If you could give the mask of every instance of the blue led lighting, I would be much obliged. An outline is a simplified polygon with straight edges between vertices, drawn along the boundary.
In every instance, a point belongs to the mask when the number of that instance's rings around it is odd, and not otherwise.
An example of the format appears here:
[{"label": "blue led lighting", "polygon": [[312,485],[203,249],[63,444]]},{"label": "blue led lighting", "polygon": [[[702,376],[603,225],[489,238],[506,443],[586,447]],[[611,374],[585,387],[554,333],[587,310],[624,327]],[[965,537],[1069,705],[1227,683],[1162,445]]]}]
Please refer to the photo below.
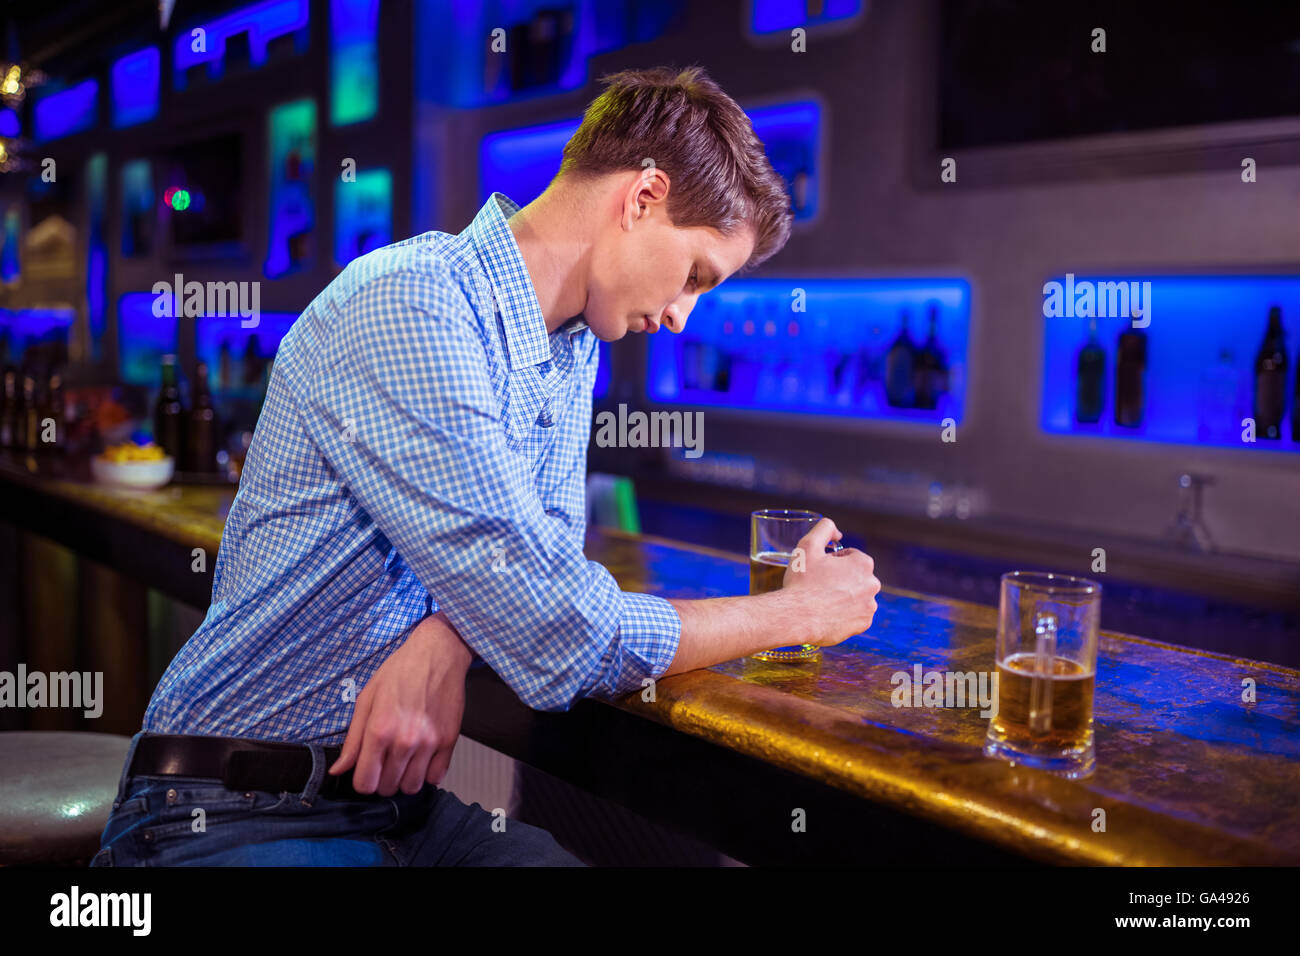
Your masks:
[{"label": "blue led lighting", "polygon": [[[561,5],[552,0],[497,0],[491,3],[470,4],[460,0],[419,0],[416,14],[417,49],[438,49],[438,56],[417,56],[417,95],[423,101],[464,108],[581,88],[587,82],[590,57],[661,36],[683,7],[681,0],[661,0],[652,4],[631,0],[575,0]],[[538,24],[549,35],[550,46],[516,55],[492,50],[493,31],[502,28],[507,49],[529,30],[539,14],[553,17]],[[534,87],[511,89],[523,77],[510,75],[513,68],[525,69],[524,64],[541,73]]]},{"label": "blue led lighting", "polygon": [[112,64],[110,90],[111,94],[114,128],[122,128],[150,120],[157,116],[159,107],[161,58],[159,48],[149,47],[123,57]]},{"label": "blue led lighting", "polygon": [[[255,353],[263,359],[273,359],[284,336],[298,317],[298,313],[280,312],[260,312],[258,326],[244,329],[242,316],[204,316],[196,318],[195,347],[198,360],[207,363],[210,389],[215,392],[245,387],[242,381],[242,362],[251,339],[256,338]],[[228,367],[224,374],[228,376],[228,382],[222,383],[222,344],[228,345]],[[248,386],[261,391],[261,382]]]},{"label": "blue led lighting", "polygon": [[0,109],[0,136],[13,137],[17,137],[21,135],[21,124],[18,114],[14,109]]},{"label": "blue led lighting", "polygon": [[[480,203],[485,202],[492,192],[501,191],[520,204],[527,204],[543,192],[559,168],[564,146],[581,124],[578,118],[541,125],[492,133],[483,138],[480,148]],[[821,108],[816,102],[802,101],[758,108],[748,111],[755,133],[763,143],[775,170],[786,180],[788,189],[794,198],[795,218],[801,220],[815,217],[818,203],[818,160]]]},{"label": "blue led lighting", "polygon": [[[196,64],[208,63],[210,76],[220,76],[228,39],[246,31],[248,35],[250,62],[257,67],[267,62],[267,45],[278,37],[295,33],[305,42],[309,16],[309,0],[266,0],[233,12],[210,22],[179,31],[174,48],[173,69],[176,89],[182,90],[186,87],[185,72]],[[194,31],[203,29],[202,49],[195,49],[199,44]]]},{"label": "blue led lighting", "polygon": [[88,325],[92,346],[92,353],[96,358],[100,356],[106,321],[107,279],[107,211],[108,163],[106,153],[99,152],[89,158],[86,172],[89,219],[87,263],[87,286]]},{"label": "blue led lighting", "polygon": [[755,35],[780,31],[784,32],[796,27],[810,27],[855,16],[862,10],[862,0],[822,0],[816,5],[821,9],[818,14],[809,13],[807,0],[750,0],[751,10],[750,24]]},{"label": "blue led lighting", "polygon": [[378,0],[330,0],[331,90],[330,120],[332,125],[342,125],[371,119],[377,111],[379,90],[379,71],[377,37]]},{"label": "blue led lighting", "polygon": [[392,175],[387,169],[357,171],[355,182],[337,181],[335,185],[335,239],[334,258],[337,265],[345,265],[356,257],[384,246],[392,242]]},{"label": "blue led lighting", "polygon": [[154,315],[153,308],[156,297],[152,292],[133,292],[121,295],[118,305],[118,335],[122,380],[129,384],[157,387],[161,380],[161,359],[164,354],[176,354],[178,322],[177,317],[159,317]]},{"label": "blue led lighting", "polygon": [[138,248],[132,222],[141,216],[151,220],[155,215],[155,198],[153,188],[151,162],[145,158],[124,163],[121,168],[122,214],[121,250],[124,257],[131,257],[143,254],[146,250]]},{"label": "blue led lighting", "polygon": [[99,86],[96,80],[91,79],[63,90],[45,95],[36,102],[34,108],[34,138],[40,144],[90,129],[96,124]]},{"label": "blue led lighting", "polygon": [[5,212],[3,226],[3,249],[0,253],[0,280],[9,283],[18,279],[20,272],[19,238],[20,220],[19,208],[10,206]]},{"label": "blue led lighting", "polygon": [[[960,424],[964,411],[970,300],[969,284],[963,279],[830,279],[768,278],[731,280],[699,298],[682,334],[661,331],[648,338],[647,395],[655,402],[827,416],[935,423],[950,417]],[[936,304],[936,339],[947,368],[946,384],[933,409],[894,407],[888,403],[885,380],[889,373],[888,354],[900,332],[904,310],[913,347],[920,349],[928,338],[930,304]],[[792,312],[795,289],[805,290],[805,311]]]},{"label": "blue led lighting", "polygon": [[[1146,363],[1143,376],[1144,414],[1136,428],[1119,425],[1115,422],[1117,339],[1131,327],[1132,318],[1121,316],[1097,318],[1097,340],[1105,354],[1100,421],[1095,423],[1077,422],[1079,355],[1088,338],[1088,316],[1045,317],[1041,426],[1045,432],[1256,450],[1300,450],[1300,444],[1291,440],[1300,326],[1300,276],[1074,276],[1076,290],[1085,282],[1151,282],[1150,327],[1140,330],[1146,339]],[[1288,364],[1284,394],[1288,413],[1282,422],[1282,440],[1258,438],[1254,444],[1242,442],[1242,419],[1254,416],[1255,366],[1273,305],[1281,306]],[[1064,275],[1052,280],[1064,284]]]},{"label": "blue led lighting", "polygon": [[293,243],[305,237],[309,241],[315,222],[315,212],[310,185],[315,162],[316,104],[315,99],[303,99],[277,106],[270,112],[268,121],[271,162],[270,201],[269,205],[270,221],[268,252],[264,268],[267,278],[276,278],[304,267],[304,259],[294,257]]},{"label": "blue led lighting", "polygon": [[0,310],[0,339],[9,338],[10,342],[9,361],[18,364],[27,348],[42,342],[48,342],[62,338],[66,341],[75,318],[75,310],[68,308],[31,308],[16,310]]}]

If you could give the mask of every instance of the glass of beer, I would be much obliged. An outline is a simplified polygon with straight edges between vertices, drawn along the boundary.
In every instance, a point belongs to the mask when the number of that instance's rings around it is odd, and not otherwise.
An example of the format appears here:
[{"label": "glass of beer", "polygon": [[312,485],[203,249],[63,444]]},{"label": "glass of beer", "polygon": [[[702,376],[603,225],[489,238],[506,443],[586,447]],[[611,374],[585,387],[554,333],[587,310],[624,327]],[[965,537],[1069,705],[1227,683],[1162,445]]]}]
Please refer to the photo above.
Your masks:
[{"label": "glass of beer", "polygon": [[1093,707],[1100,609],[1101,584],[1083,578],[1051,573],[1012,572],[1002,575],[995,657],[998,678],[997,709],[989,723],[984,753],[1073,778],[1085,777],[1094,770]]},{"label": "glass of beer", "polygon": [[[805,510],[777,509],[764,509],[751,513],[750,572],[750,595],[757,595],[781,589],[785,572],[791,561],[798,543],[822,518],[821,514]],[[766,661],[799,661],[817,658],[820,648],[810,643],[778,647],[754,654],[754,658]],[[828,546],[831,551],[843,550],[843,546],[833,539]]]}]

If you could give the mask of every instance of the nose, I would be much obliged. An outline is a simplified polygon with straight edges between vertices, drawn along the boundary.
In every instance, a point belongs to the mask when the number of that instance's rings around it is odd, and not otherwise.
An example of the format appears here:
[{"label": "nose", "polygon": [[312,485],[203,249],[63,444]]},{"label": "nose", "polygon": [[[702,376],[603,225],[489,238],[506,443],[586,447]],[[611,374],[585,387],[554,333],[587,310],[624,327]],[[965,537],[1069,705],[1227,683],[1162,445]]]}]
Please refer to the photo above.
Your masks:
[{"label": "nose", "polygon": [[682,332],[694,304],[694,297],[690,297],[685,303],[675,302],[666,308],[660,320],[661,326],[677,334]]}]

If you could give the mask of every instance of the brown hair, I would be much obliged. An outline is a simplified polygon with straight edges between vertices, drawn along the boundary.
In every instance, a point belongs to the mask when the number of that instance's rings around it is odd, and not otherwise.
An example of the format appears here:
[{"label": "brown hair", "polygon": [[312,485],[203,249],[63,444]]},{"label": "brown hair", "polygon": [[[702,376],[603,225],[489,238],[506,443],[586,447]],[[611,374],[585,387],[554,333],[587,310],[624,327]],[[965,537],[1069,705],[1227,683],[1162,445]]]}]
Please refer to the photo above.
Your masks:
[{"label": "brown hair", "polygon": [[564,148],[559,174],[596,175],[641,167],[647,157],[671,179],[667,210],[672,224],[677,227],[710,226],[729,237],[748,224],[754,231],[756,245],[742,272],[756,267],[784,246],[790,235],[792,212],[784,181],[774,170],[744,111],[698,66],[683,69],[661,68],[623,71],[602,78],[606,88],[588,107],[580,126]]}]

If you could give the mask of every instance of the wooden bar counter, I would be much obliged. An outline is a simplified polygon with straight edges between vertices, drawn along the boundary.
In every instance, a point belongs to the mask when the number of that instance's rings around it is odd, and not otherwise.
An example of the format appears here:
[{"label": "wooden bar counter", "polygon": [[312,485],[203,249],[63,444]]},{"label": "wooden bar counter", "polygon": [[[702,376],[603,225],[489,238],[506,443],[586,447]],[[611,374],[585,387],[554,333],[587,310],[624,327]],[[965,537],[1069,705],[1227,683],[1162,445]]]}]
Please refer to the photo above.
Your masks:
[{"label": "wooden bar counter", "polygon": [[[1300,865],[1300,670],[1183,649],[1106,631],[1100,641],[1095,712],[1097,768],[1088,778],[1074,781],[984,757],[981,707],[894,707],[895,673],[992,671],[996,612],[988,607],[891,589],[888,567],[880,567],[880,610],[870,631],[824,651],[820,661],[792,665],[740,660],[666,679],[616,702],[584,701],[564,715],[531,712],[485,667],[471,669],[463,734],[719,847],[747,862],[974,862],[1118,865]],[[200,607],[205,606],[231,489],[184,486],[149,492],[115,491],[80,481],[74,468],[55,478],[47,463],[0,458],[0,518]],[[746,556],[594,528],[585,542],[588,557],[607,566],[624,589],[687,598],[745,594],[749,583]],[[206,551],[206,574],[190,570],[195,547]]]}]

